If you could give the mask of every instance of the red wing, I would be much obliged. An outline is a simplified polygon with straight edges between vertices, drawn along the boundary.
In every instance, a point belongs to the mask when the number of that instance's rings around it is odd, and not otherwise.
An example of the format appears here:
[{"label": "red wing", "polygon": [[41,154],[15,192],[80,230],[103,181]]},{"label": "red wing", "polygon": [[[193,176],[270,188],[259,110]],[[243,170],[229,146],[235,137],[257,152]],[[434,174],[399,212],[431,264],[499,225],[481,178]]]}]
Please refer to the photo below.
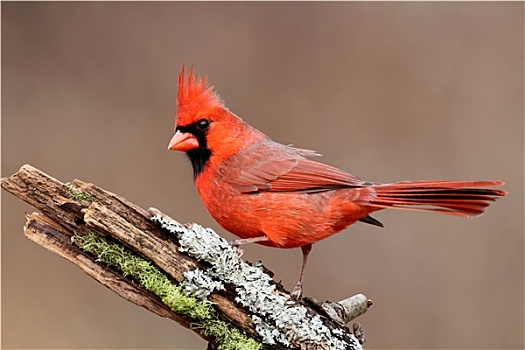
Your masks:
[{"label": "red wing", "polygon": [[263,191],[274,192],[320,192],[347,187],[361,187],[364,183],[362,180],[352,175],[331,166],[321,163],[301,158],[294,159],[271,160],[257,164],[257,165],[248,169],[237,170],[238,174],[234,174],[234,180],[229,182],[241,192],[246,193],[250,193]]}]

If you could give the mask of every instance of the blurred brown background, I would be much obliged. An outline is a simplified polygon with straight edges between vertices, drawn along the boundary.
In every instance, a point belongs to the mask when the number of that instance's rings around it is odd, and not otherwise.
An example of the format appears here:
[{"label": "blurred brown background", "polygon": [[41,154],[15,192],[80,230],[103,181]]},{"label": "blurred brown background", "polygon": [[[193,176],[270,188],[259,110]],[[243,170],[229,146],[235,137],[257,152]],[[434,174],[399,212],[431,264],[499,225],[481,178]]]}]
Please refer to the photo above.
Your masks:
[{"label": "blurred brown background", "polygon": [[[2,176],[9,176],[28,162],[64,182],[79,178],[115,192],[144,207],[154,206],[183,222],[196,221],[231,239],[206,213],[192,184],[191,167],[182,154],[167,151],[175,114],[176,76],[183,62],[208,76],[230,109],[277,140],[324,153],[323,161],[372,181],[435,179],[502,179],[511,194],[493,205],[484,216],[473,220],[425,213],[384,211],[376,216],[385,223],[385,229],[359,224],[314,246],[305,277],[305,294],[335,301],[362,292],[375,301],[374,307],[359,320],[366,330],[368,348],[523,348],[523,230],[523,112],[523,2],[445,3],[436,2],[384,3],[126,3],[22,3],[2,2]],[[120,299],[66,261],[23,238],[24,213],[33,209],[2,191],[2,347],[7,348],[205,348],[205,343],[191,332]],[[295,285],[300,262],[300,250],[278,250],[252,245],[246,249],[245,258],[251,261],[262,260],[289,289]]]}]

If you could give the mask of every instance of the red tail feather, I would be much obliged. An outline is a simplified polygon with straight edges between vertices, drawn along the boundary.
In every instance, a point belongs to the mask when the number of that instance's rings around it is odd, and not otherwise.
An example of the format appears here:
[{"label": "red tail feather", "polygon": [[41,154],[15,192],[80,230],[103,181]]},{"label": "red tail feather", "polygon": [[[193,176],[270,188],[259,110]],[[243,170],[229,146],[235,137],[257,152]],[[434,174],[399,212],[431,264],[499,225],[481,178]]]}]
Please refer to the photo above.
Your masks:
[{"label": "red tail feather", "polygon": [[374,185],[377,197],[372,201],[371,205],[380,208],[392,208],[446,213],[446,214],[470,217],[482,214],[491,201],[495,201],[498,197],[507,195],[503,190],[488,189],[482,187],[499,186],[505,184],[500,181],[418,181],[416,182],[400,182],[388,184]]}]

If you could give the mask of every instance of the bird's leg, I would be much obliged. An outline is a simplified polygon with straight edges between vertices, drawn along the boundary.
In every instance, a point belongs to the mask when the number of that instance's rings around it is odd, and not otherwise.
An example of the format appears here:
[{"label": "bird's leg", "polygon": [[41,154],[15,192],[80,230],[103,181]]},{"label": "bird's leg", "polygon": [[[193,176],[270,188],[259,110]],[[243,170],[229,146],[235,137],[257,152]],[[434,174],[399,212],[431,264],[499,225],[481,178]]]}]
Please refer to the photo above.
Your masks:
[{"label": "bird's leg", "polygon": [[294,298],[298,299],[302,294],[302,281],[305,267],[308,257],[309,254],[312,248],[312,244],[306,244],[308,245],[301,246],[302,253],[303,255],[302,264],[299,276],[299,279],[296,285],[291,294]]},{"label": "bird's leg", "polygon": [[240,258],[243,254],[243,250],[240,247],[240,246],[248,243],[252,243],[264,241],[268,241],[268,238],[264,235],[262,236],[254,237],[242,239],[234,240],[230,241],[229,243],[232,247],[237,253]]}]

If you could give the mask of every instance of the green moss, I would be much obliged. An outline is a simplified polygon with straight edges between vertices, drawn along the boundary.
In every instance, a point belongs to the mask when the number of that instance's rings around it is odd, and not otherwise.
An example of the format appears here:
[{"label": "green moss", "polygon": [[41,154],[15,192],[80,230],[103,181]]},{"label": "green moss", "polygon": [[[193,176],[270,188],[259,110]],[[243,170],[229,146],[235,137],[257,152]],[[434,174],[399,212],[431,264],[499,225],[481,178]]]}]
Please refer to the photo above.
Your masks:
[{"label": "green moss", "polygon": [[173,283],[153,264],[119,244],[109,241],[97,233],[93,232],[85,236],[75,236],[75,240],[84,250],[98,256],[96,260],[120,270],[124,276],[133,278],[143,287],[158,296],[166,306],[175,312],[191,319],[193,328],[199,329],[206,335],[217,339],[218,349],[225,350],[258,350],[262,346],[254,340],[249,338],[219,319],[209,300],[201,300],[184,294],[182,287]]},{"label": "green moss", "polygon": [[67,197],[78,201],[91,203],[94,202],[94,199],[86,193],[81,191],[75,190],[73,184],[72,184],[68,182],[68,183],[65,184],[67,191]]}]

